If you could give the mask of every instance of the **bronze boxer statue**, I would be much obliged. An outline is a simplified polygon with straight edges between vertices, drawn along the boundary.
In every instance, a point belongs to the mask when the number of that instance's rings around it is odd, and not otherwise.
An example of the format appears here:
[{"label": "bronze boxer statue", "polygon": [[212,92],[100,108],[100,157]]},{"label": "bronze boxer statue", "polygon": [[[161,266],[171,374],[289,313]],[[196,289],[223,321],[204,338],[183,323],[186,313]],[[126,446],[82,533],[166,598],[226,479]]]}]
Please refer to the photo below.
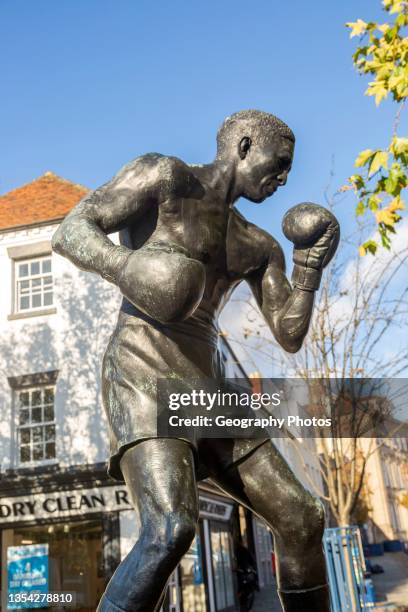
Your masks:
[{"label": "bronze boxer statue", "polygon": [[[218,344],[218,315],[238,283],[247,281],[276,340],[288,352],[298,351],[308,330],[315,295],[323,269],[333,256],[339,241],[339,225],[331,213],[324,208],[308,203],[295,206],[284,216],[283,231],[294,244],[294,266],[291,286],[285,275],[285,263],[281,247],[271,235],[246,220],[233,206],[240,196],[259,204],[285,184],[291,167],[295,140],[292,132],[281,120],[267,113],[249,109],[227,118],[218,133],[216,160],[209,165],[191,166],[176,158],[154,154],[145,155],[128,164],[112,180],[83,199],[63,221],[53,239],[53,248],[84,270],[95,272],[119,287],[124,295],[118,321],[105,355],[102,376],[104,405],[108,419],[111,445],[109,472],[114,478],[125,481],[142,524],[139,539],[114,574],[99,604],[98,611],[148,612],[159,609],[169,577],[195,536],[198,515],[197,479],[209,477],[225,492],[264,519],[274,533],[280,600],[285,611],[329,611],[322,538],[324,519],[322,504],[303,488],[271,441],[248,439],[198,439],[193,443],[179,438],[160,438],[157,433],[156,379],[174,377],[189,380],[206,377],[221,379],[224,375]],[[120,246],[113,244],[107,235],[120,231]]]}]

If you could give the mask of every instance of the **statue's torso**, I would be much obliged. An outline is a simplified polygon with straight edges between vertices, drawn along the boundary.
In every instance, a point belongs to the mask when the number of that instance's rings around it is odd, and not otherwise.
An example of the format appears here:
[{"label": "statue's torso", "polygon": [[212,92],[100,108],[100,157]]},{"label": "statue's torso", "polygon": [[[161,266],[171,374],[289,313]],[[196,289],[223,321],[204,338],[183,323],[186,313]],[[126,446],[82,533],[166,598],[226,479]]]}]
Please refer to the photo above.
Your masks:
[{"label": "statue's torso", "polygon": [[[225,203],[217,192],[209,186],[195,169],[180,162],[180,168],[177,168],[179,185],[176,193],[168,190],[157,204],[152,205],[148,213],[128,226],[121,234],[121,241],[135,250],[148,243],[161,242],[178,245],[187,250],[192,258],[199,260],[206,267],[206,283],[203,298],[196,312],[196,316],[210,320],[216,318],[232,292],[239,283],[265,264],[273,238],[265,232],[249,222],[232,207]],[[187,186],[183,194],[183,184]],[[190,188],[194,181],[195,187]]]}]

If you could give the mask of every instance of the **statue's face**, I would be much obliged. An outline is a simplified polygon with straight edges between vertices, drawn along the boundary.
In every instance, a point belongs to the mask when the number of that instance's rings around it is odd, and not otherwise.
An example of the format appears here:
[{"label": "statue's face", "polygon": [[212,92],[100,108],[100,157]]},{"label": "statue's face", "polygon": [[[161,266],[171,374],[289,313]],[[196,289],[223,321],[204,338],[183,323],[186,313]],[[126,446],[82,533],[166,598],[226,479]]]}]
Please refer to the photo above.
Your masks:
[{"label": "statue's face", "polygon": [[242,191],[242,196],[256,203],[262,202],[273,194],[279,186],[285,185],[292,164],[294,148],[294,143],[288,139],[275,136],[269,143],[262,146],[251,146],[245,159],[241,160],[238,170],[240,184]]}]

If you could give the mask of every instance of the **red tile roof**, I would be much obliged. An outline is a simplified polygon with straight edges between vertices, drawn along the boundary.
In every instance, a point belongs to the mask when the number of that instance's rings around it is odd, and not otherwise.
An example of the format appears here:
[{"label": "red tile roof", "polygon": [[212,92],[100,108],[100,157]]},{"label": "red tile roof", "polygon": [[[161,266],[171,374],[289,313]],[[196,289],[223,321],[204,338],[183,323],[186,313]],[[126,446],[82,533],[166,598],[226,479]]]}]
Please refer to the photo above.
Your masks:
[{"label": "red tile roof", "polygon": [[46,172],[44,175],[29,183],[0,196],[0,231],[21,226],[32,225],[60,220],[84,197],[89,190],[81,185],[75,184],[50,172]]}]

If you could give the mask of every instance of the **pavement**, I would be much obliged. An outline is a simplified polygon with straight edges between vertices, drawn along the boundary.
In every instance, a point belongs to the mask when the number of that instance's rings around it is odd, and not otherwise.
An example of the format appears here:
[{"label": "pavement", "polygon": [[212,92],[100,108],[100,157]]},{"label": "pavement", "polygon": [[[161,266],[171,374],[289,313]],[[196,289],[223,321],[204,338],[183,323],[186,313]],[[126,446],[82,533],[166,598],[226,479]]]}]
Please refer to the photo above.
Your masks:
[{"label": "pavement", "polygon": [[[374,557],[370,557],[370,561],[374,564],[377,563],[384,568],[384,574],[377,574],[372,576],[377,598],[377,602],[374,608],[375,612],[408,612],[408,555],[402,552],[386,553],[382,556]],[[282,612],[282,610],[277,593],[276,582],[265,587],[255,594],[255,601],[251,612]]]},{"label": "pavement", "polygon": [[389,612],[399,608],[404,612],[408,612],[408,555],[402,552],[396,552],[392,553],[386,553],[382,556],[370,557],[370,561],[374,564],[380,564],[384,569],[384,574],[376,574],[372,576],[377,598],[377,603],[375,607],[376,612],[382,610]]},{"label": "pavement", "polygon": [[255,593],[255,600],[251,612],[282,612],[282,608],[277,594],[277,590],[276,583],[263,588],[258,592]]}]

